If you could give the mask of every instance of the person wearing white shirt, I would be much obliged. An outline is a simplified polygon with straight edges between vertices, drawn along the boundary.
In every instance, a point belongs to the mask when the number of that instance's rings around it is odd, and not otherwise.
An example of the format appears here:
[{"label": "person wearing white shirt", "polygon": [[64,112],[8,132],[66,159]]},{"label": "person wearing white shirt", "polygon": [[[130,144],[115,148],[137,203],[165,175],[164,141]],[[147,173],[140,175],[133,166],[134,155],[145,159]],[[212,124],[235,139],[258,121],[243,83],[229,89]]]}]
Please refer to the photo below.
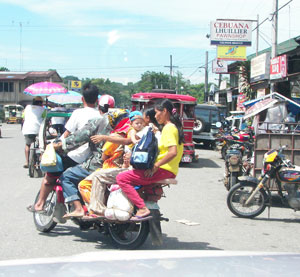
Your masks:
[{"label": "person wearing white shirt", "polygon": [[[52,117],[51,120],[51,124],[52,128],[54,128],[59,135],[63,134],[65,130],[65,128],[64,126],[66,122],[66,119],[63,117]],[[55,107],[51,109],[51,112],[65,112],[67,111],[66,108],[60,105],[57,107]]]},{"label": "person wearing white shirt", "polygon": [[25,158],[26,162],[24,166],[22,167],[27,168],[28,168],[29,162],[29,153],[31,144],[35,141],[36,137],[39,132],[40,126],[42,121],[45,116],[45,109],[43,106],[43,101],[42,97],[38,96],[33,99],[32,104],[33,105],[27,105],[24,111],[24,123],[22,128],[22,132],[25,138]]}]

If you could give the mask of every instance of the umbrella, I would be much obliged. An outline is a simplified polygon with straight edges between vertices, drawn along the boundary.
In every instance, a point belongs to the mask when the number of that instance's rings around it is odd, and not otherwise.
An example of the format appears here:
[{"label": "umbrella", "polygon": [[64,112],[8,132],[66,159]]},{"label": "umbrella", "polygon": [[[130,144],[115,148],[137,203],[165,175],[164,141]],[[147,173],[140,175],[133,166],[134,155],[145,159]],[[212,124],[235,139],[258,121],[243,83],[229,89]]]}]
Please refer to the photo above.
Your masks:
[{"label": "umbrella", "polygon": [[81,104],[82,102],[82,96],[80,93],[73,91],[68,91],[67,93],[63,94],[58,94],[52,95],[48,97],[48,101],[53,103],[61,105],[74,104]]},{"label": "umbrella", "polygon": [[49,96],[53,94],[63,94],[67,92],[67,89],[60,85],[56,83],[48,82],[41,82],[30,85],[26,89],[25,87],[24,93],[28,95],[35,96]]}]

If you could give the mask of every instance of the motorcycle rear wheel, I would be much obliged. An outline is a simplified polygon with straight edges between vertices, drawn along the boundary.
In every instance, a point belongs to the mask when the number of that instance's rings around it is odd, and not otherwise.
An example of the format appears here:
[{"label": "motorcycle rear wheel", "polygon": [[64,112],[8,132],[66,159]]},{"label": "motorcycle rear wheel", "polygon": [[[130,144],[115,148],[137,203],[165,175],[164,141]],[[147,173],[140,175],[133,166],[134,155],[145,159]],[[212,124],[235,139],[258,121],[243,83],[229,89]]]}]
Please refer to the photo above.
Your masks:
[{"label": "motorcycle rear wheel", "polygon": [[118,248],[121,249],[131,250],[136,249],[143,244],[146,240],[148,236],[149,232],[149,222],[147,221],[143,221],[141,222],[137,222],[120,224],[116,223],[109,223],[108,226],[108,232],[113,244]]},{"label": "motorcycle rear wheel", "polygon": [[266,204],[265,204],[267,196],[264,190],[259,190],[254,197],[251,202],[251,203],[246,206],[244,205],[247,200],[257,185],[253,183],[247,182],[249,183],[239,183],[232,187],[229,192],[227,198],[227,205],[232,213],[239,217],[246,218],[253,218],[261,214],[266,208]]},{"label": "motorcycle rear wheel", "polygon": [[29,172],[29,176],[32,178],[38,178],[43,176],[43,174],[39,166],[39,154],[36,153],[35,149],[30,149],[29,160],[29,166],[28,170]]},{"label": "motorcycle rear wheel", "polygon": [[[57,197],[56,192],[52,191],[48,196],[44,206],[45,213],[33,213],[33,217],[36,228],[38,230],[42,232],[50,232],[57,224],[53,219],[56,205]],[[38,193],[35,200],[35,204],[38,201],[40,192]]]}]

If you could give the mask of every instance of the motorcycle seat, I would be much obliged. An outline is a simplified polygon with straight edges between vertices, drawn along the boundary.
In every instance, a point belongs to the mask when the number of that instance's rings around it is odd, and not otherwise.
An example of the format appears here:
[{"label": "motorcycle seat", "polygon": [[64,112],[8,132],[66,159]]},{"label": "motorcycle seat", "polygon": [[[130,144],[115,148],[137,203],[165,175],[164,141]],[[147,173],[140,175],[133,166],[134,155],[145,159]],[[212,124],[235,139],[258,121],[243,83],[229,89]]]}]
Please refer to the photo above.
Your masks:
[{"label": "motorcycle seat", "polygon": [[154,183],[161,184],[172,184],[176,185],[178,183],[176,179],[170,178],[168,179],[164,179],[156,182]]}]

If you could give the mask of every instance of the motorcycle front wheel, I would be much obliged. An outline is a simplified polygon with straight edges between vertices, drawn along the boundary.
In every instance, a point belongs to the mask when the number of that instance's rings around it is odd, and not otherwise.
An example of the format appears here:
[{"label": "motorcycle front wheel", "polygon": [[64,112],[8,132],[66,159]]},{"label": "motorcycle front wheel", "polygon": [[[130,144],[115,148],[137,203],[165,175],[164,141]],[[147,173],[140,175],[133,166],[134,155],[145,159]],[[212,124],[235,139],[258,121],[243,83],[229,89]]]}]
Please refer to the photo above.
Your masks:
[{"label": "motorcycle front wheel", "polygon": [[[57,196],[55,191],[52,191],[48,196],[44,206],[45,213],[33,213],[33,217],[35,225],[37,229],[38,230],[42,232],[49,232],[55,227],[57,223],[53,220],[55,209],[57,201]],[[35,204],[38,200],[39,198],[39,193],[38,193],[35,200]]]},{"label": "motorcycle front wheel", "polygon": [[239,183],[232,187],[229,192],[227,198],[227,205],[232,213],[239,217],[246,218],[253,218],[261,214],[266,208],[266,204],[265,204],[267,196],[264,190],[262,189],[258,191],[250,203],[246,205],[245,204],[247,200],[255,189],[257,185],[253,183]]},{"label": "motorcycle front wheel", "polygon": [[224,159],[225,160],[227,149],[228,148],[226,144],[221,148],[221,155],[222,159]]},{"label": "motorcycle front wheel", "polygon": [[132,250],[137,248],[143,244],[146,240],[148,236],[149,232],[149,222],[147,221],[144,221],[140,222],[127,222],[123,224],[115,223],[109,223],[108,226],[108,232],[113,244],[118,248],[121,249]]},{"label": "motorcycle front wheel", "polygon": [[237,184],[238,180],[238,172],[231,172],[228,178],[229,179],[228,184],[228,185],[227,189],[230,190],[233,186]]}]

